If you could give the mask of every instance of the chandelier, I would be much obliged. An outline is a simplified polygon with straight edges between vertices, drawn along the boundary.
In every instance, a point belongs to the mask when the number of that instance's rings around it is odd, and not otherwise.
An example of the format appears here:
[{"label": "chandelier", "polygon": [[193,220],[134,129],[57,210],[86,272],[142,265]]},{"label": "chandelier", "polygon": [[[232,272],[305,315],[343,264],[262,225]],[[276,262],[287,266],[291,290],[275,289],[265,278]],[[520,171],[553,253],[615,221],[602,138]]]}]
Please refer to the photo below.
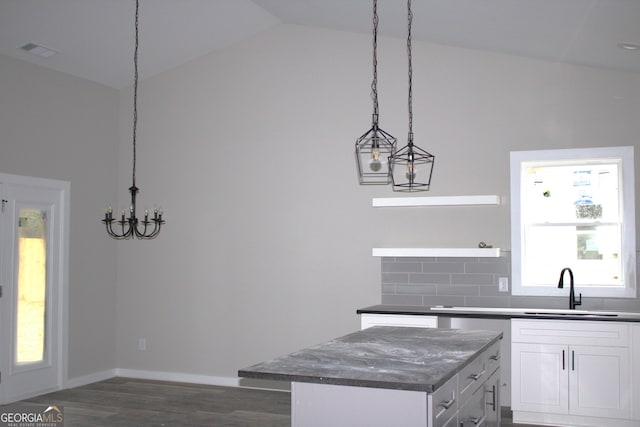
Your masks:
[{"label": "chandelier", "polygon": [[135,39],[134,62],[134,88],[133,111],[133,133],[132,140],[133,150],[132,185],[129,189],[131,196],[131,200],[128,214],[123,208],[120,220],[114,220],[112,208],[108,207],[105,212],[105,218],[101,221],[105,224],[108,235],[114,239],[121,240],[136,238],[141,239],[153,239],[159,234],[161,227],[165,222],[162,218],[163,213],[161,209],[154,209],[152,217],[150,219],[148,210],[144,210],[144,219],[138,219],[136,207],[136,196],[139,191],[135,181],[136,173],[136,145],[137,111],[138,71],[139,6],[139,0],[136,0],[135,19]]},{"label": "chandelier", "polygon": [[371,86],[371,93],[373,100],[373,104],[372,127],[356,140],[355,150],[359,179],[360,184],[389,184],[391,180],[390,170],[388,164],[388,158],[394,153],[397,139],[379,127],[379,113],[377,83],[377,33],[378,25],[377,0],[373,0],[373,80]]},{"label": "chandelier", "polygon": [[415,145],[413,141],[414,136],[413,131],[412,92],[412,50],[411,39],[413,15],[411,11],[411,0],[407,0],[408,22],[408,33],[407,42],[408,64],[408,111],[409,121],[408,144],[404,147],[398,150],[389,157],[389,169],[394,191],[412,192],[415,191],[425,191],[429,190],[435,157],[426,151]]}]

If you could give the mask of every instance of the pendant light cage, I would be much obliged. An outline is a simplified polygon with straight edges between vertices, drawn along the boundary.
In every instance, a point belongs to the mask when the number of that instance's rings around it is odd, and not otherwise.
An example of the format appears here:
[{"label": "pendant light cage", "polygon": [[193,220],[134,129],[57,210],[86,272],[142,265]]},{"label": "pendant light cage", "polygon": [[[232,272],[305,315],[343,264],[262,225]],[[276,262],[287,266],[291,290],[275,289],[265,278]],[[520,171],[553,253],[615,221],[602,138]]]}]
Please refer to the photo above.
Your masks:
[{"label": "pendant light cage", "polygon": [[411,143],[400,149],[389,159],[389,163],[394,191],[404,192],[425,191],[429,190],[430,186],[435,156],[415,145]]},{"label": "pendant light cage", "polygon": [[377,0],[373,0],[373,78],[371,86],[371,93],[373,104],[372,127],[356,140],[355,151],[359,181],[362,185],[373,184],[380,184],[385,185],[391,183],[391,176],[388,161],[389,157],[395,152],[397,139],[379,127],[379,110],[377,84],[377,35],[378,23]]},{"label": "pendant light cage", "polygon": [[393,190],[403,192],[426,191],[430,189],[431,180],[435,158],[435,156],[415,145],[414,146],[412,99],[412,76],[413,72],[412,65],[412,27],[413,15],[411,9],[411,0],[407,0],[407,11],[408,27],[407,46],[408,68],[408,126],[409,128],[407,145],[400,149],[390,156],[389,161],[389,168],[392,182]]},{"label": "pendant light cage", "polygon": [[388,162],[389,157],[395,152],[396,142],[396,138],[380,128],[374,122],[373,126],[356,141],[356,157],[360,184],[380,184],[385,185],[391,183],[391,177]]}]

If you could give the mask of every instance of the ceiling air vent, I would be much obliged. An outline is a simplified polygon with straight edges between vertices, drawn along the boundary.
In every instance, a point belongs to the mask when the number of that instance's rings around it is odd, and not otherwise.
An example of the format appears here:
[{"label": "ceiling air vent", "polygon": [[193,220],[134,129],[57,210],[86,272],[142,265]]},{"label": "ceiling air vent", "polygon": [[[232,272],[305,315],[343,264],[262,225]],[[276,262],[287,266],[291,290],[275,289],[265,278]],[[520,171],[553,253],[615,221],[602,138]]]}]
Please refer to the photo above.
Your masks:
[{"label": "ceiling air vent", "polygon": [[48,58],[52,56],[58,52],[47,48],[33,43],[28,43],[20,47],[20,49],[27,52],[44,58]]}]

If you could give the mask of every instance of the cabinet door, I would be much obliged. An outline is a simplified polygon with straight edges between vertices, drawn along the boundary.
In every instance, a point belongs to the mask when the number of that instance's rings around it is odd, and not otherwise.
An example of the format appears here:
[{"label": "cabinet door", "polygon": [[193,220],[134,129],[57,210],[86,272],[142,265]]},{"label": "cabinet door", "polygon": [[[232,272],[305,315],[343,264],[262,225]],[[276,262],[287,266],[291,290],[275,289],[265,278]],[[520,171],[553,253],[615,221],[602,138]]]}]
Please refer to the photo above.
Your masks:
[{"label": "cabinet door", "polygon": [[629,418],[631,414],[631,376],[629,348],[605,347],[569,346],[570,354],[569,399],[570,414],[590,416],[621,418]]},{"label": "cabinet door", "polygon": [[552,344],[512,343],[512,387],[511,406],[514,411],[529,411],[564,414],[568,414],[568,372],[567,359],[568,347],[564,345]]}]

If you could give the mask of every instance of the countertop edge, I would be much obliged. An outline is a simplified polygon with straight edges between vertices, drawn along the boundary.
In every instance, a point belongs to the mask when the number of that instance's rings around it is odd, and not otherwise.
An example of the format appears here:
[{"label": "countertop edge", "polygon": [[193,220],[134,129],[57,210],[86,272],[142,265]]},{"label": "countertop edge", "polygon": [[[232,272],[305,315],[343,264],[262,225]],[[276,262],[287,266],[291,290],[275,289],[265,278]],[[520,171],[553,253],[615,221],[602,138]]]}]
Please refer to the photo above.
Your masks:
[{"label": "countertop edge", "polygon": [[[640,316],[626,316],[622,315],[614,317],[604,316],[590,316],[563,314],[564,315],[546,314],[532,314],[512,312],[492,312],[440,310],[436,307],[426,306],[395,306],[382,304],[362,308],[356,310],[356,314],[378,314],[401,315],[431,316],[450,317],[478,318],[489,319],[510,319],[514,318],[531,319],[593,321],[616,322],[640,322]],[[529,309],[539,311],[544,311],[544,309],[536,308]],[[527,308],[523,308],[523,310],[530,310]]]},{"label": "countertop edge", "polygon": [[[375,381],[361,380],[363,379],[356,380],[332,377],[302,376],[304,375],[253,372],[242,369],[238,371],[238,376],[245,378],[271,380],[293,382],[301,382],[319,384],[323,384],[354,387],[381,388],[393,390],[400,390],[433,393],[438,387],[430,385]],[[447,380],[454,376],[452,375]]]}]

